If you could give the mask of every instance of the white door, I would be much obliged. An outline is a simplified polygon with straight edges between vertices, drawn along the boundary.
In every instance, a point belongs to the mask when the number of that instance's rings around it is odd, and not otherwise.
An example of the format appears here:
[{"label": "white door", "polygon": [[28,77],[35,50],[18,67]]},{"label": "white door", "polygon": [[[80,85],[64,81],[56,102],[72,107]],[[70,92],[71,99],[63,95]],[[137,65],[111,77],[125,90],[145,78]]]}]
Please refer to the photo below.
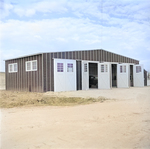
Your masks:
[{"label": "white door", "polygon": [[66,76],[65,75],[66,71],[65,64],[65,60],[61,59],[62,60],[58,59],[54,59],[54,90],[55,92],[66,91],[66,86],[65,88],[66,79],[65,81]]},{"label": "white door", "polygon": [[123,64],[118,64],[117,67],[117,87],[120,88],[129,88],[129,65],[125,63],[121,63]]},{"label": "white door", "polygon": [[99,63],[98,66],[98,88],[101,89],[110,89],[110,64],[108,63]]},{"label": "white door", "polygon": [[65,64],[66,66],[65,65],[66,71],[66,80],[65,82],[66,86],[65,84],[66,88],[66,91],[71,91],[76,90],[76,61],[74,60],[66,60]]},{"label": "white door", "polygon": [[135,87],[144,87],[144,76],[143,65],[134,65],[134,72],[133,76],[134,84]]},{"label": "white door", "polygon": [[55,92],[66,91],[72,91],[76,90],[76,60],[72,60],[60,59],[54,59],[54,90]]},{"label": "white door", "polygon": [[89,88],[89,63],[85,61],[82,61],[82,90],[88,90]]}]

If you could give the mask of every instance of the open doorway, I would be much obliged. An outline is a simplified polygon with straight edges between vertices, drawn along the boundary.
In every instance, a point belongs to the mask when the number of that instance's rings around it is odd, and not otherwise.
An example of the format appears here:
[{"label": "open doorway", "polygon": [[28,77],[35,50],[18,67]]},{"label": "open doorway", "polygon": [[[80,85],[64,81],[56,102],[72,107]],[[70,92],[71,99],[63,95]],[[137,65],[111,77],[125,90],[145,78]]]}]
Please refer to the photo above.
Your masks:
[{"label": "open doorway", "polygon": [[117,64],[113,64],[111,65],[112,73],[112,87],[117,87]]},{"label": "open doorway", "polygon": [[130,87],[133,87],[133,65],[130,65]]},{"label": "open doorway", "polygon": [[89,63],[89,88],[98,88],[98,64],[96,63]]}]

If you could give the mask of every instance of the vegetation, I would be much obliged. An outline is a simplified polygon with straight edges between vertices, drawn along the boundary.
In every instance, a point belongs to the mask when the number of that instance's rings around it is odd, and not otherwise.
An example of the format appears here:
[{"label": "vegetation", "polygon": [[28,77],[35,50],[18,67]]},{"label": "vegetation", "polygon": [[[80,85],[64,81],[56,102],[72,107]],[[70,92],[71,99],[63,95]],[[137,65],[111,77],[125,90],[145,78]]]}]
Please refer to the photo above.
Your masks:
[{"label": "vegetation", "polygon": [[88,98],[70,97],[61,97],[46,95],[43,93],[24,92],[11,91],[0,91],[0,107],[3,108],[10,108],[24,106],[71,106],[83,104],[88,104],[96,102],[103,102],[109,99],[103,98],[105,97],[93,98]]}]

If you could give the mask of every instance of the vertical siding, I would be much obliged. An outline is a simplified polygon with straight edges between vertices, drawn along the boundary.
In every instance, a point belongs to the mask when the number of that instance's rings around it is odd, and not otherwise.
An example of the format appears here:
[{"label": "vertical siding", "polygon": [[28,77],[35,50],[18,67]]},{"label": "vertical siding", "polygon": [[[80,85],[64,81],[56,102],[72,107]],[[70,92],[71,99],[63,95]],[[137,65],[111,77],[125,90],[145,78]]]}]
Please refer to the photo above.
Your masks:
[{"label": "vertical siding", "polygon": [[8,72],[7,73],[8,66],[7,68],[8,64],[9,63],[5,62],[5,79],[6,77],[5,82],[5,87],[7,91],[8,89],[8,83],[7,85],[8,81],[7,82],[8,74],[7,76]]},{"label": "vertical siding", "polygon": [[81,69],[82,65],[81,67],[81,61],[77,61],[76,64],[77,80],[76,78],[77,82],[77,90],[82,90],[82,67]]},{"label": "vertical siding", "polygon": [[95,50],[94,53],[94,58],[97,62],[98,60],[98,56],[97,58],[98,52],[98,50]]},{"label": "vertical siding", "polygon": [[144,70],[144,86],[147,86],[147,72],[148,71]]},{"label": "vertical siding", "polygon": [[[54,91],[54,62],[53,57],[54,59],[54,53],[52,53],[51,56],[51,91]],[[67,55],[66,54],[66,56],[67,56]]]},{"label": "vertical siding", "polygon": [[[42,77],[41,72],[42,68],[40,67],[42,67],[41,63],[42,59],[41,55],[37,55],[39,56],[31,56],[23,58],[22,58],[11,60],[6,61],[6,79],[6,88],[7,90],[22,91],[42,92],[42,81],[41,83]],[[26,72],[25,62],[31,60],[37,60],[37,64],[38,66],[37,71],[34,71]],[[18,72],[13,73],[9,73],[8,70],[8,64],[12,64],[10,63],[17,63],[18,65]]]},{"label": "vertical siding", "polygon": [[[70,59],[75,59],[79,61],[77,61],[77,88],[79,91],[82,87],[81,61],[78,60],[80,60],[98,61],[103,62],[113,62],[128,63],[132,63],[139,64],[139,61],[119,55],[103,50],[91,50],[87,51],[73,51],[63,52],[45,53],[33,56],[30,56],[6,61],[5,65],[6,65],[5,69],[6,73],[6,90],[10,90],[31,91],[36,92],[54,91],[54,62],[53,58]],[[25,70],[25,63],[26,61],[30,61],[32,60],[37,60],[38,64],[38,67],[37,71],[27,72]],[[18,72],[16,73],[8,73],[8,64],[10,64],[11,63],[18,63]]]},{"label": "vertical siding", "polygon": [[[47,70],[50,74],[50,80],[49,80],[45,82],[49,84],[46,85],[51,87],[45,90],[46,91],[54,91],[54,73],[53,58],[62,58],[69,59],[86,60],[94,61],[107,62],[118,62],[125,63],[127,62],[127,58],[113,53],[102,50],[90,50],[88,51],[74,51],[64,52],[50,53],[51,56],[47,56],[49,57],[49,60],[47,58],[47,62],[50,61],[51,62],[50,66],[50,70],[49,67],[47,69]],[[81,89],[82,78],[81,77],[81,71],[80,73],[81,65],[80,67],[81,62],[78,61],[77,64],[77,89]],[[48,64],[46,65],[48,66]],[[48,77],[48,74],[47,75]]]},{"label": "vertical siding", "polygon": [[93,57],[93,51],[91,51],[93,50],[89,51],[89,58],[92,62],[94,60]]},{"label": "vertical siding", "polygon": [[84,60],[85,60],[84,57],[84,51],[81,51],[81,59]]},{"label": "vertical siding", "polygon": [[47,68],[48,70],[47,65],[47,54],[44,53],[43,56],[43,88],[44,86],[43,90],[44,92],[47,91],[47,85],[48,87],[47,82]]}]

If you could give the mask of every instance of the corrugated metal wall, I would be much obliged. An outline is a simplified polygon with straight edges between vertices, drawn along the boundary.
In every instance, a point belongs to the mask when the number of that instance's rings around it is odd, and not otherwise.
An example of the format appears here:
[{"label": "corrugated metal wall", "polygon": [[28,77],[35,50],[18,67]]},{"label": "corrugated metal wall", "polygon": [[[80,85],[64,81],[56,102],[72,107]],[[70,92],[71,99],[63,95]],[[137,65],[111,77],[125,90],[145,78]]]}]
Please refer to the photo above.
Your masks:
[{"label": "corrugated metal wall", "polygon": [[[61,52],[47,53],[43,54],[43,58],[44,60],[43,65],[44,75],[44,91],[54,91],[54,76],[53,63],[53,59],[55,58],[64,59],[68,59],[85,60],[93,61],[108,62],[113,62],[128,63],[132,63],[139,64],[139,61],[126,57],[116,54],[103,50],[91,50],[87,51],[75,51]],[[77,64],[77,90],[81,90],[82,89],[82,85],[81,68],[81,61],[78,61]]]},{"label": "corrugated metal wall", "polygon": [[[90,50],[88,51],[73,51],[63,52],[45,53],[33,56],[29,56],[27,57],[10,60],[7,60],[5,64],[6,64],[6,89],[9,90],[29,91],[38,92],[54,91],[54,69],[53,60],[54,58],[65,59],[75,59],[80,61],[77,61],[77,89],[80,90],[82,85],[81,68],[81,60],[97,61],[104,62],[113,62],[128,63],[132,63],[139,64],[139,61],[126,57],[119,55],[103,50]],[[25,61],[36,60],[38,61],[38,70],[36,71],[26,72],[25,69]],[[10,64],[11,63],[18,63],[18,72],[16,73],[8,73],[8,64]]]},{"label": "corrugated metal wall", "polygon": [[77,90],[82,90],[82,66],[81,61],[76,61],[76,65],[77,79]]},{"label": "corrugated metal wall", "polygon": [[144,86],[147,86],[147,72],[148,71],[144,70]]},{"label": "corrugated metal wall", "polygon": [[[42,55],[34,55],[36,56],[31,56],[23,58],[16,59],[12,60],[9,60],[5,62],[5,66],[6,82],[6,90],[23,91],[39,92],[43,92],[42,77]],[[30,61],[32,60],[37,60],[37,63],[38,67],[37,71],[30,71],[26,72],[25,63],[26,61]],[[9,73],[8,70],[8,64],[12,64],[10,63],[17,63],[18,65],[18,72],[13,73]]]}]

